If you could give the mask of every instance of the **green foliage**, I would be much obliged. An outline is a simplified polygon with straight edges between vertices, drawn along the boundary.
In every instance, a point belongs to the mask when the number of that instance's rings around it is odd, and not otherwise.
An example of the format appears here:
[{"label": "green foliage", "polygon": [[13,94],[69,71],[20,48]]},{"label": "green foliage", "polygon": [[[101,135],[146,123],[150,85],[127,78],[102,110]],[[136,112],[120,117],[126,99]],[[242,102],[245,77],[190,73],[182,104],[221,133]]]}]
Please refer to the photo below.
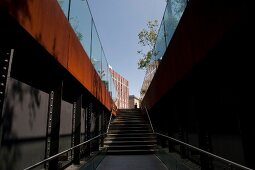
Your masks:
[{"label": "green foliage", "polygon": [[109,90],[109,82],[106,80],[102,80],[105,85],[107,90]]},{"label": "green foliage", "polygon": [[138,60],[138,69],[145,69],[148,65],[149,64],[151,59],[153,55],[156,55],[154,51],[153,51],[155,43],[157,38],[158,22],[157,20],[152,20],[154,21],[148,21],[147,25],[147,29],[143,29],[138,35],[139,40],[138,44],[142,45],[143,47],[147,47],[148,51],[146,52],[145,52],[142,50],[138,50],[137,53],[143,56]]},{"label": "green foliage", "polygon": [[138,69],[143,69],[147,67],[147,66],[150,62],[152,55],[152,51],[148,51],[147,54],[144,55],[143,53],[143,57],[138,60]]},{"label": "green foliage", "polygon": [[80,32],[76,30],[75,31],[75,32],[79,40],[82,41],[83,38],[83,34]]}]

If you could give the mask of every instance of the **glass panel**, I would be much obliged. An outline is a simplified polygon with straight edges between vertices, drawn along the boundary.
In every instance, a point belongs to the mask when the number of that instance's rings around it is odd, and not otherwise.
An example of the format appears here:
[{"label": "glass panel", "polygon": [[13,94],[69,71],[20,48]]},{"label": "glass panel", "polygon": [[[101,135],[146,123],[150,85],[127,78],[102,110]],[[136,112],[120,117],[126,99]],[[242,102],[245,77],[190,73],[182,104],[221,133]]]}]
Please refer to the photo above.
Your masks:
[{"label": "glass panel", "polygon": [[171,6],[171,5],[169,2],[166,7],[164,18],[165,28],[166,41],[168,45],[172,37],[174,31],[177,24],[177,20],[173,17]]},{"label": "glass panel", "polygon": [[57,0],[64,13],[67,18],[68,16],[68,12],[69,0]]},{"label": "glass panel", "polygon": [[115,88],[110,72],[109,73],[108,63],[104,52],[94,23],[91,15],[89,7],[87,1],[79,0],[80,1],[72,0],[74,1],[68,0],[58,0],[58,2],[67,18],[68,18],[68,9],[70,4],[69,19],[69,21],[87,54],[90,57],[91,61],[100,77],[105,84],[107,89],[110,93],[112,97],[116,99],[116,92]]},{"label": "glass panel", "polygon": [[91,27],[92,19],[87,2],[86,1],[74,0],[76,1],[71,1],[71,5],[70,16],[69,22],[70,22],[76,34],[84,48],[88,56],[90,56],[91,53],[90,48],[91,50],[90,44],[91,46]]},{"label": "glass panel", "polygon": [[157,38],[156,42],[154,46],[154,52],[149,65],[146,69],[146,74],[143,82],[142,89],[142,97],[144,96],[152,80],[160,62],[170,42],[176,28],[185,9],[187,2],[187,0],[168,0],[167,3],[163,18],[161,22],[160,27],[158,31]]},{"label": "glass panel", "polygon": [[157,153],[156,151],[156,156],[165,164],[168,169],[175,170],[190,170],[192,166],[193,169],[200,170],[200,167],[197,165],[191,163],[187,160],[182,159],[178,153],[170,152],[168,152],[168,148],[163,148],[159,146],[158,145]]},{"label": "glass panel", "polygon": [[175,30],[182,15],[186,6],[187,1],[185,0],[173,0],[171,1],[169,0],[166,7],[164,14],[158,33],[156,42],[154,48],[155,53],[153,57],[152,56],[152,61],[159,60],[163,58],[166,49],[169,44]]},{"label": "glass panel", "polygon": [[86,163],[79,168],[80,169],[92,170],[96,170],[99,165],[104,158],[105,158],[106,154],[106,150],[102,150],[94,154],[89,160],[86,160]]},{"label": "glass panel", "polygon": [[154,56],[153,54],[152,60],[155,61],[161,59],[162,56],[164,55],[166,48],[164,33],[164,22],[161,22],[161,24],[158,34],[155,47],[154,52]]},{"label": "glass panel", "polygon": [[174,18],[175,18],[177,22],[176,26],[178,24],[179,20],[180,20],[185,8],[187,4],[187,0],[174,0],[170,1],[170,4],[172,12]]},{"label": "glass panel", "polygon": [[111,77],[110,82],[111,92],[110,93],[114,102],[116,101],[117,97],[116,91],[116,87],[115,86],[112,78]]},{"label": "glass panel", "polygon": [[91,61],[94,66],[96,70],[100,76],[100,78],[102,74],[101,71],[101,61],[102,49],[100,41],[94,24],[92,26],[92,48],[91,57]]},{"label": "glass panel", "polygon": [[[237,170],[246,169],[244,168],[239,168],[241,167],[226,161],[234,161],[223,157],[215,155],[215,156],[210,155],[203,152],[201,152],[200,148],[199,150],[189,147],[172,140],[169,140],[168,138],[158,135],[157,138],[158,143],[157,148],[155,153],[158,158],[166,165],[168,169],[175,170],[191,170],[189,169],[196,170],[206,169],[221,170]],[[190,145],[191,146],[198,147],[198,135],[196,141],[194,144],[194,140],[190,143],[185,143]],[[174,134],[176,135],[172,134],[172,138],[179,140],[180,137],[178,133]],[[166,133],[165,136],[167,136]]]},{"label": "glass panel", "polygon": [[102,62],[102,77],[101,78],[105,85],[107,89],[108,91],[109,89],[109,83],[107,75],[108,77],[108,64],[104,53],[103,51]]}]

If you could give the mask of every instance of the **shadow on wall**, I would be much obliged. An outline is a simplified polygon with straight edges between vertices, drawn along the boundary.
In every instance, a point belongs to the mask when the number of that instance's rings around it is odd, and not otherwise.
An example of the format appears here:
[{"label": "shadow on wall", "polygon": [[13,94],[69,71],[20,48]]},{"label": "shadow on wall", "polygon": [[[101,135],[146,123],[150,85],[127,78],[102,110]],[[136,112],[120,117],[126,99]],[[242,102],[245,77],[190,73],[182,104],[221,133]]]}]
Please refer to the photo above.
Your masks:
[{"label": "shadow on wall", "polygon": [[[6,169],[11,170],[16,169],[16,164],[22,155],[19,146],[16,141],[20,140],[19,139],[19,135],[13,129],[15,122],[21,122],[17,120],[18,114],[22,114],[19,118],[25,118],[26,116],[24,112],[22,113],[21,112],[26,105],[28,108],[24,110],[28,111],[28,120],[29,128],[32,129],[35,127],[34,121],[36,118],[36,110],[40,105],[41,100],[41,96],[39,95],[39,91],[18,81],[11,78],[8,79],[9,83],[7,94],[6,103],[4,107],[2,120],[1,120],[3,128],[2,140],[0,152],[0,169]],[[17,104],[20,106],[21,110],[17,110]],[[22,129],[22,124],[17,125]]]}]

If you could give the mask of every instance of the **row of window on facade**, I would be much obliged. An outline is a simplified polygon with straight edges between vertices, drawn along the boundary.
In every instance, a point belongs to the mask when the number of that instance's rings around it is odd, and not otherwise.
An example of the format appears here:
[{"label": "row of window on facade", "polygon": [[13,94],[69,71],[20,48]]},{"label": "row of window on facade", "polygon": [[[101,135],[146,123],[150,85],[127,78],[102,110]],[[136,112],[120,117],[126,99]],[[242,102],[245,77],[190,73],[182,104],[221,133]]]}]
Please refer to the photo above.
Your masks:
[{"label": "row of window on facade", "polygon": [[121,109],[130,108],[139,108],[140,106],[140,101],[137,97],[133,95],[129,95],[129,89],[128,84],[129,86],[128,80],[127,80],[122,76],[116,72],[116,71],[111,68],[113,67],[109,67],[109,69],[111,73],[115,87],[116,87],[117,97],[116,101],[115,102],[116,106]]}]

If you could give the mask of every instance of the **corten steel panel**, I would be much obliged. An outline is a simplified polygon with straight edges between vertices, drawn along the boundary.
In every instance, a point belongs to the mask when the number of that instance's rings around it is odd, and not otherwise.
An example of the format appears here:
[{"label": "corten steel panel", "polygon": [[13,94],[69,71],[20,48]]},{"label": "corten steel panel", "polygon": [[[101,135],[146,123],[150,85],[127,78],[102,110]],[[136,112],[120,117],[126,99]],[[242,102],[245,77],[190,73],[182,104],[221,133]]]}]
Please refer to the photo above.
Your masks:
[{"label": "corten steel panel", "polygon": [[169,92],[178,81],[184,78],[184,76],[188,74],[195,65],[202,61],[213,48],[222,40],[223,36],[241,20],[243,13],[243,18],[245,15],[244,10],[240,10],[237,2],[229,4],[225,1],[195,0],[190,0],[175,32],[164,56],[142,102],[142,105],[147,106],[148,110],[155,105],[163,96]]},{"label": "corten steel panel", "polygon": [[[79,81],[84,83],[85,86],[89,89],[93,88],[92,87],[91,82],[91,78],[92,73],[94,70],[88,68],[91,68],[91,65],[89,60],[84,50],[77,50],[77,47],[82,48],[81,44],[80,43],[76,38],[76,36],[75,34],[71,34],[70,37],[69,46],[69,50],[68,57],[69,55],[68,62],[68,69],[73,75],[77,75],[76,77]],[[90,80],[90,81],[86,81],[86,80]]]},{"label": "corten steel panel", "polygon": [[5,9],[15,20],[51,54],[52,54],[59,63],[63,66],[90,92],[103,104],[105,105],[107,109],[111,110],[113,106],[112,102],[113,103],[109,93],[107,91],[105,85],[101,81],[93,66],[70,25],[56,0],[40,0],[42,1],[34,0],[0,0],[0,8]]}]

